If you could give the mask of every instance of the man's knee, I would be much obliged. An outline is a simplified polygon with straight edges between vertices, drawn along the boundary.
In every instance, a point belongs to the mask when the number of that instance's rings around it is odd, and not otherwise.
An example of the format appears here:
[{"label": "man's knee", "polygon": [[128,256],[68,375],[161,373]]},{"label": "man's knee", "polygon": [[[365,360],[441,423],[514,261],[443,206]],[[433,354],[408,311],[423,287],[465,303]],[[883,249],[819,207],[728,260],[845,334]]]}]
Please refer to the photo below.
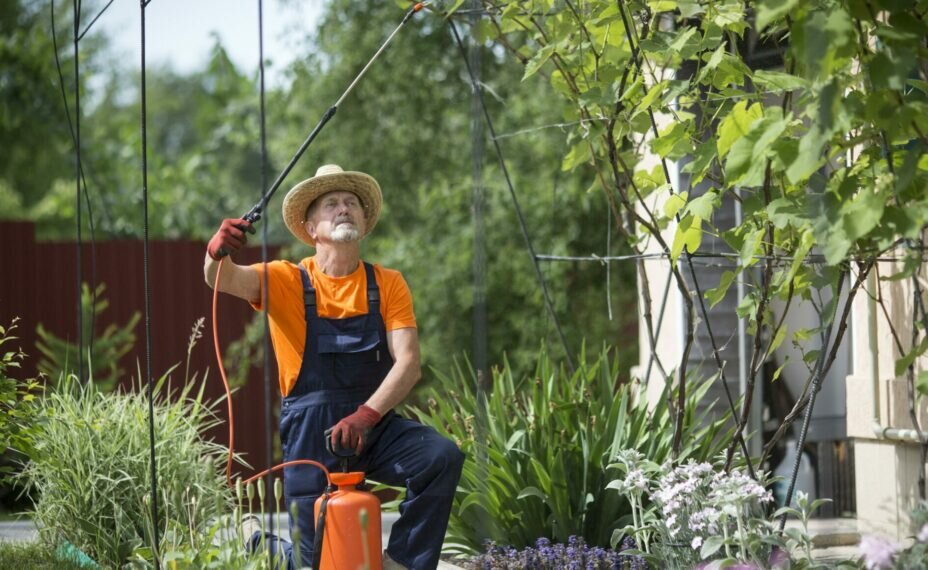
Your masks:
[{"label": "man's knee", "polygon": [[440,467],[440,471],[454,478],[456,482],[459,477],[465,460],[465,455],[453,441],[442,436],[434,450],[434,462]]}]

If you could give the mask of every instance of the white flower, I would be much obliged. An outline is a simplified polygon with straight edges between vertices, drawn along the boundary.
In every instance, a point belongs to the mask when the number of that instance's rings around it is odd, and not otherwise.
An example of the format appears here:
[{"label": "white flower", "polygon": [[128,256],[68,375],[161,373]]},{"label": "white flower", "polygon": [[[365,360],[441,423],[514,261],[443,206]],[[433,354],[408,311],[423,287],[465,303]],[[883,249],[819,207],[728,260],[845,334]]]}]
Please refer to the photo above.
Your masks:
[{"label": "white flower", "polygon": [[919,542],[928,542],[928,522],[921,527],[916,537]]},{"label": "white flower", "polygon": [[691,546],[693,550],[699,550],[703,542],[703,540],[701,537],[697,536],[698,537],[694,537],[691,543]]}]

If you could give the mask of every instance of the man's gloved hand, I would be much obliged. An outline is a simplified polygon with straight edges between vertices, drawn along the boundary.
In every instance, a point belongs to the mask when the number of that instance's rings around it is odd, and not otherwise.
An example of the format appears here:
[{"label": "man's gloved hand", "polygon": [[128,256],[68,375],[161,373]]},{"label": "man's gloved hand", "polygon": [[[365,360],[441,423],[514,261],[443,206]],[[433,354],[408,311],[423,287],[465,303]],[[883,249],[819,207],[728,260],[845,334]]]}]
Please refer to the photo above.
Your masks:
[{"label": "man's gloved hand", "polygon": [[207,251],[212,259],[217,260],[236,251],[245,245],[247,238],[245,232],[252,233],[256,233],[251,223],[244,219],[239,218],[237,219],[224,219],[220,227],[208,243]]},{"label": "man's gloved hand", "polygon": [[382,419],[382,415],[372,408],[362,404],[355,412],[339,421],[332,430],[331,439],[332,448],[354,448],[356,453],[360,453],[364,446],[366,438],[373,427]]}]

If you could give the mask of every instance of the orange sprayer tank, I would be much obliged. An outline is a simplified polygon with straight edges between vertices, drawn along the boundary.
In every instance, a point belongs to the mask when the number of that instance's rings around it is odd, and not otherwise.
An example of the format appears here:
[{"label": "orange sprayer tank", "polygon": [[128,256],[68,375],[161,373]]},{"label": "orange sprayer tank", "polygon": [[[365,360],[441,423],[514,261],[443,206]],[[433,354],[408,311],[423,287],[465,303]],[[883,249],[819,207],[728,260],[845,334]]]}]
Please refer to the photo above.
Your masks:
[{"label": "orange sprayer tank", "polygon": [[[339,473],[330,472],[331,483],[337,486],[337,491],[330,493],[326,508],[325,524],[320,565],[320,570],[382,570],[382,551],[380,501],[372,494],[356,488],[364,479],[364,472]],[[314,520],[318,520],[320,505],[324,497],[320,497],[315,503]],[[362,523],[362,511],[366,511],[366,529]]]}]

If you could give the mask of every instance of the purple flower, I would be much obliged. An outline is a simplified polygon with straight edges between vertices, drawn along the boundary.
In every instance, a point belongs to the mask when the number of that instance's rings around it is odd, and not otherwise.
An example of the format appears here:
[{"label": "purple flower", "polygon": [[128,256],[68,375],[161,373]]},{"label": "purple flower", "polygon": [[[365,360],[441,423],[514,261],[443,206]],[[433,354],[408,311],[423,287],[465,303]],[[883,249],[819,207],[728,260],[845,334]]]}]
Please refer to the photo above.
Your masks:
[{"label": "purple flower", "polygon": [[868,535],[863,537],[859,545],[859,550],[862,554],[865,567],[869,570],[877,570],[890,569],[893,563],[893,559],[900,548],[898,544],[891,540],[880,537]]},{"label": "purple flower", "polygon": [[773,569],[785,569],[790,567],[790,559],[788,553],[778,547],[774,547],[771,552],[768,559],[768,566]]}]

